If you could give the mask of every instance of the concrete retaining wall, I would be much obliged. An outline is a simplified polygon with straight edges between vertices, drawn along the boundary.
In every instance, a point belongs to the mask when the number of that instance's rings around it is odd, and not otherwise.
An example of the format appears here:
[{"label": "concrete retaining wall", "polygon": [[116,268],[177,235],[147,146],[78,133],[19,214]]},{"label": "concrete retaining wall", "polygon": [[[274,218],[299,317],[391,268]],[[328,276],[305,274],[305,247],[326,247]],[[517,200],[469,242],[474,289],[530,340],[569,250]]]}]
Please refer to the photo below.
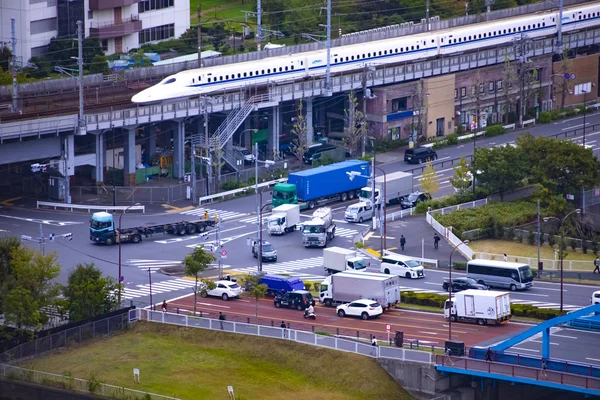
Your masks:
[{"label": "concrete retaining wall", "polygon": [[32,400],[62,400],[66,399],[77,400],[104,399],[104,397],[100,397],[87,394],[72,392],[54,388],[46,387],[24,382],[0,379],[0,400],[19,400],[23,399]]}]

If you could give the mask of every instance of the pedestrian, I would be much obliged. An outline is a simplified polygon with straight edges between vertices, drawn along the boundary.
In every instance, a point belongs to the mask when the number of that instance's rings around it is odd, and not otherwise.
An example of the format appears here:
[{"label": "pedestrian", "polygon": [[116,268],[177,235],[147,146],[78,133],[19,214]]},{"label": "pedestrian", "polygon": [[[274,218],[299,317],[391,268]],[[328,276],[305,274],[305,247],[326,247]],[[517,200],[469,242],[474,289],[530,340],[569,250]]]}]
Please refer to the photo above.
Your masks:
[{"label": "pedestrian", "polygon": [[451,358],[451,356],[452,352],[450,348],[446,348],[446,352],[445,353],[450,364],[453,365],[454,365],[454,363]]},{"label": "pedestrian", "polygon": [[207,210],[205,210],[204,215],[204,219],[207,220],[209,219],[209,214]]},{"label": "pedestrian", "polygon": [[282,288],[280,291],[280,296],[282,297],[284,296],[286,292],[285,293],[285,289]]},{"label": "pedestrian", "polygon": [[225,313],[224,315],[222,312],[219,312],[219,316],[220,326],[221,330],[224,330],[223,323],[226,319]]},{"label": "pedestrian", "polygon": [[492,354],[491,348],[489,346],[485,354],[485,360],[489,362],[491,362]]},{"label": "pedestrian", "polygon": [[401,249],[403,252],[405,247],[406,241],[405,236],[401,235],[400,242]]},{"label": "pedestrian", "polygon": [[162,307],[162,309],[163,313],[167,312],[167,304],[166,300],[163,300]]},{"label": "pedestrian", "polygon": [[503,256],[503,261],[506,262],[508,261],[508,258],[506,253],[504,253]]},{"label": "pedestrian", "polygon": [[595,260],[594,259],[594,264],[595,268],[593,272],[594,273],[596,273],[597,270],[599,274],[600,272],[600,257],[597,256]]},{"label": "pedestrian", "polygon": [[285,321],[282,320],[280,327],[283,329],[283,338],[286,338],[286,331],[287,327]]},{"label": "pedestrian", "polygon": [[377,346],[377,340],[375,336],[373,336],[372,341],[372,346],[375,347]]},{"label": "pedestrian", "polygon": [[231,281],[231,279],[230,275],[226,275],[225,280],[230,281]]},{"label": "pedestrian", "polygon": [[544,358],[542,358],[542,372],[545,378],[546,377],[547,379],[547,368],[548,370],[547,360]]},{"label": "pedestrian", "polygon": [[436,232],[434,235],[434,248],[437,250],[439,246],[439,241],[441,240],[439,235]]}]

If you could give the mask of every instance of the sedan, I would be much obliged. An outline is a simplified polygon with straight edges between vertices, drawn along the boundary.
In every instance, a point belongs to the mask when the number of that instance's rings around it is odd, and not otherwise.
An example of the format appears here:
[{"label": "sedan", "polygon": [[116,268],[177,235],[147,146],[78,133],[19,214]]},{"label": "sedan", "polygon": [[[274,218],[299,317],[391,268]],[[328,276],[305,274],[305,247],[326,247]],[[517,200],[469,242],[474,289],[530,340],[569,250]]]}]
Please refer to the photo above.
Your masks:
[{"label": "sedan", "polygon": [[[484,290],[489,290],[489,287],[485,285],[479,283],[475,280],[471,278],[461,277],[452,279],[452,291],[456,292],[469,289]],[[448,280],[445,280],[443,284],[443,290],[450,291]]]},{"label": "sedan", "polygon": [[361,299],[353,302],[341,305],[336,308],[336,311],[339,317],[351,316],[355,316],[360,317],[364,320],[367,320],[372,317],[377,317],[383,314],[383,308],[379,303],[372,300],[365,299]]}]

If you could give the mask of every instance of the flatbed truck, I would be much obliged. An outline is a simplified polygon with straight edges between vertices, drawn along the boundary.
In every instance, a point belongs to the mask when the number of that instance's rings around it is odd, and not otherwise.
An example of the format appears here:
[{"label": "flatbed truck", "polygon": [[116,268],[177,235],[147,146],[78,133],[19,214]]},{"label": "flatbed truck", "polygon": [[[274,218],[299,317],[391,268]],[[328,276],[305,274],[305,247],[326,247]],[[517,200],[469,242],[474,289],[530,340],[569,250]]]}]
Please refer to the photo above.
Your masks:
[{"label": "flatbed truck", "polygon": [[143,239],[158,233],[182,236],[204,232],[209,227],[216,225],[216,220],[212,219],[205,219],[185,221],[156,225],[143,226],[119,229],[115,227],[114,219],[112,214],[105,212],[98,212],[93,214],[90,223],[90,240],[95,243],[110,245],[121,242],[122,243],[139,243]]}]

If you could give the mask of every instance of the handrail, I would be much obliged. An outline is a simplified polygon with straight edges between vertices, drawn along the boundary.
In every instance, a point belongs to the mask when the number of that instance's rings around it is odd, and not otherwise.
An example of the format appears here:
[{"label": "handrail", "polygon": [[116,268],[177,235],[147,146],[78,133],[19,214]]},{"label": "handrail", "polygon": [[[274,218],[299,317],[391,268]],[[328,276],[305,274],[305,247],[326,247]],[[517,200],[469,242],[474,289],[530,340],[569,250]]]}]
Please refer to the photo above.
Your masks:
[{"label": "handrail", "polygon": [[75,210],[87,210],[88,214],[94,211],[118,211],[122,212],[141,211],[141,213],[145,213],[145,205],[121,206],[88,205],[71,204],[37,201],[37,208],[54,208],[54,210],[61,209],[68,210],[72,212]]},{"label": "handrail", "polygon": [[274,185],[277,183],[282,183],[287,181],[287,178],[281,178],[275,180],[264,182],[257,185],[253,185],[224,192],[216,193],[211,195],[205,196],[200,197],[198,204],[201,205],[206,202],[212,201],[216,199],[222,198],[240,193],[244,193],[251,189],[255,189],[256,187],[260,188]]}]

